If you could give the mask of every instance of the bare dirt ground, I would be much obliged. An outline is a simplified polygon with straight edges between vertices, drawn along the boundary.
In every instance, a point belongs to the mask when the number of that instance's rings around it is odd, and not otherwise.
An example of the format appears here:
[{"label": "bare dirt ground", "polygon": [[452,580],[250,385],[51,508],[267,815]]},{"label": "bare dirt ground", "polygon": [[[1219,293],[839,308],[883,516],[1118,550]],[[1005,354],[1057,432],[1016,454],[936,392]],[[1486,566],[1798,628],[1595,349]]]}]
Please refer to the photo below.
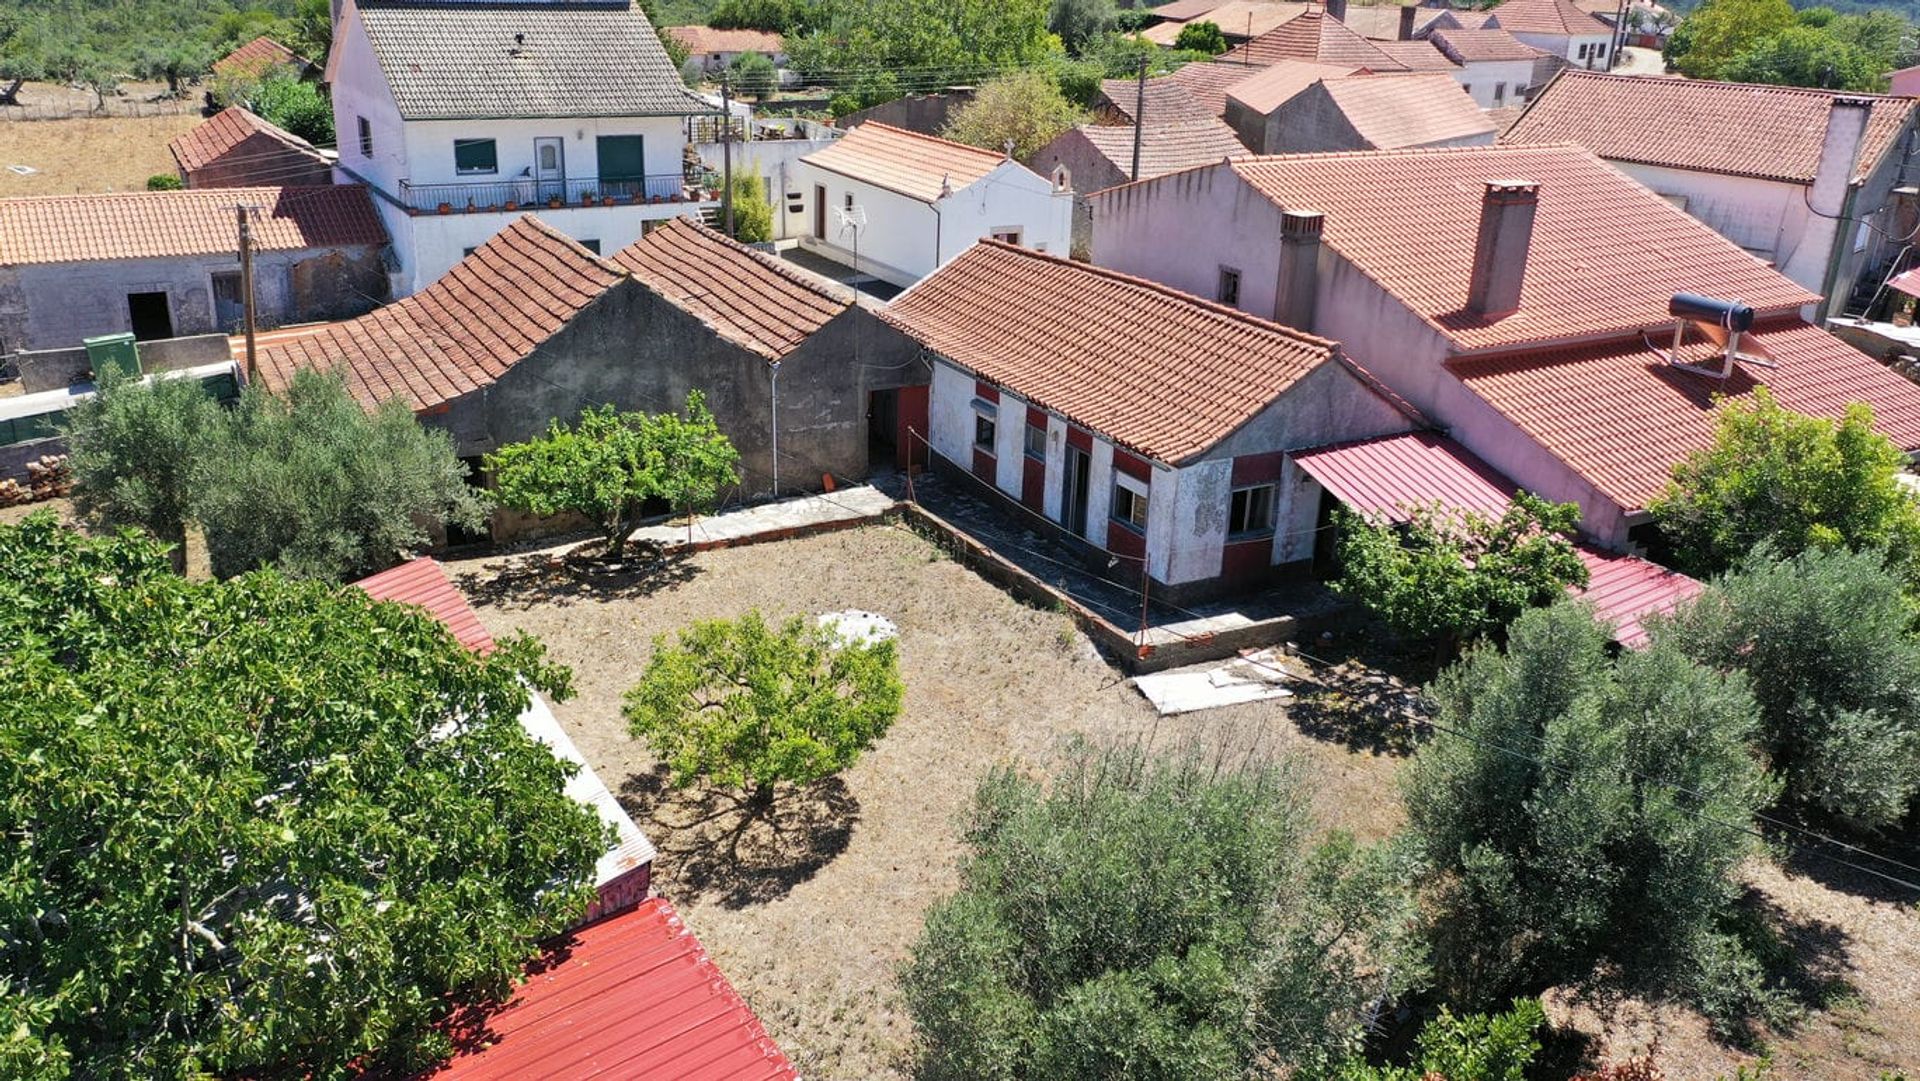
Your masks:
[{"label": "bare dirt ground", "polygon": [[[204,102],[204,85],[186,85],[179,96],[171,96],[164,82],[124,82],[97,104],[94,92],[86,87],[56,83],[29,81],[20,86],[16,105],[0,106],[0,120],[27,120],[56,119],[87,115],[148,117],[168,114],[196,112]],[[0,89],[12,84],[9,79]]]},{"label": "bare dirt ground", "polygon": [[[501,581],[496,558],[449,564],[492,631],[527,630],[546,640],[555,658],[573,666],[579,695],[555,710],[585,754],[662,850],[655,877],[805,1075],[833,1080],[900,1077],[911,1028],[896,996],[893,973],[917,935],[925,908],[956,886],[957,820],[979,779],[998,762],[1042,767],[1073,738],[1150,741],[1156,748],[1191,739],[1229,753],[1296,753],[1314,788],[1323,822],[1373,839],[1396,829],[1400,815],[1392,777],[1400,759],[1301,734],[1269,703],[1162,720],[1059,614],[1023,606],[901,528],[875,527],[799,540],[707,553],[627,582],[584,586],[569,576]],[[784,833],[736,838],[699,817],[725,808],[663,790],[646,750],[625,735],[619,700],[644,667],[653,637],[701,618],[733,616],[757,607],[773,618],[860,608],[897,622],[906,709],[888,736],[838,783],[790,806],[779,821]]]},{"label": "bare dirt ground", "polygon": [[[183,114],[142,117],[111,117],[50,120],[0,120],[0,197],[144,190],[148,177],[161,173],[173,174],[176,167],[166,143],[198,124],[201,118],[192,111]],[[23,176],[6,168],[11,165],[27,165],[38,172]]]}]

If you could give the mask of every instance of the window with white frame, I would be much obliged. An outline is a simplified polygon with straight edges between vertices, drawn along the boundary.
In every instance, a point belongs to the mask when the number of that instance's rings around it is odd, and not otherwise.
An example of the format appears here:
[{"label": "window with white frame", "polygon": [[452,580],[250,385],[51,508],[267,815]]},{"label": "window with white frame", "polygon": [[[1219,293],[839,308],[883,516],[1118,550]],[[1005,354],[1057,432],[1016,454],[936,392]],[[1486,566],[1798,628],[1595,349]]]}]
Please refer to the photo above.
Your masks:
[{"label": "window with white frame", "polygon": [[1029,423],[1024,429],[1024,450],[1026,455],[1033,458],[1043,460],[1046,452],[1047,434],[1045,426]]},{"label": "window with white frame", "polygon": [[990,454],[994,453],[997,431],[997,404],[975,398],[973,402],[974,416],[974,433],[973,444],[975,448]]},{"label": "window with white frame", "polygon": [[1236,489],[1231,492],[1229,523],[1229,535],[1255,535],[1272,532],[1275,488],[1269,484]]},{"label": "window with white frame", "polygon": [[1115,472],[1111,516],[1116,521],[1137,530],[1145,531],[1148,518],[1148,487],[1146,483],[1124,473]]},{"label": "window with white frame", "polygon": [[462,175],[494,174],[498,171],[497,142],[490,138],[470,138],[453,140],[456,173]]}]

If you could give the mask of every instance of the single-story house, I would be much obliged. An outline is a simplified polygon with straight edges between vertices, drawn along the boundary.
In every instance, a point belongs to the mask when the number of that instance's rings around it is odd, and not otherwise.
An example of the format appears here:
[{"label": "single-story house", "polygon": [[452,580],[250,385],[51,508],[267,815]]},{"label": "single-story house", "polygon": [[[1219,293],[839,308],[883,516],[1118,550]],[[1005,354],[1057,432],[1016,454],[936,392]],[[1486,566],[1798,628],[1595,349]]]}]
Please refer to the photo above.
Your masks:
[{"label": "single-story house", "polygon": [[1584,11],[1571,0],[1505,0],[1486,12],[1485,28],[1505,30],[1521,41],[1563,61],[1568,65],[1585,69],[1610,70],[1615,59],[1612,55],[1614,28]]},{"label": "single-story house", "polygon": [[363,312],[388,294],[387,234],[364,186],[338,185],[325,187],[261,187],[26,197],[0,200],[0,352],[74,347],[87,337],[130,331],[142,341],[233,330],[244,318],[240,272],[238,208],[246,208],[252,239],[256,320],[262,326],[346,317]]},{"label": "single-story house", "polygon": [[1001,152],[982,149],[869,121],[835,142],[800,158],[794,171],[810,227],[800,237],[802,247],[881,280],[903,287],[929,274],[982,238],[1000,239],[1042,251],[1065,253],[1070,247],[1072,194]]},{"label": "single-story house", "polygon": [[1456,66],[1452,74],[1484,109],[1497,109],[1520,105],[1527,99],[1529,90],[1541,77],[1541,67],[1551,60],[1546,54],[1500,29],[1451,29],[1435,31],[1428,40]]},{"label": "single-story house", "polygon": [[1449,75],[1433,73],[1383,74],[1315,79],[1264,111],[1256,109],[1280,93],[1240,97],[1241,87],[1228,93],[1228,119],[1243,142],[1258,153],[1309,153],[1330,151],[1475,146],[1490,145],[1496,139],[1497,127]]},{"label": "single-story house", "polygon": [[1223,64],[1266,65],[1285,60],[1297,60],[1365,68],[1372,72],[1404,71],[1406,67],[1380,48],[1377,43],[1367,39],[1321,8],[1310,5],[1307,10],[1270,31],[1230,50],[1214,62]]},{"label": "single-story house", "polygon": [[1307,10],[1310,4],[1272,0],[1227,0],[1192,18],[1177,20],[1164,16],[1164,8],[1152,9],[1159,21],[1139,32],[1141,37],[1165,48],[1174,47],[1182,31],[1189,26],[1204,23],[1216,25],[1228,43],[1235,44],[1255,38]]},{"label": "single-story house", "polygon": [[1071,189],[1075,193],[1071,255],[1083,257],[1090,242],[1090,221],[1085,194],[1133,180],[1137,132],[1139,157],[1138,176],[1144,178],[1247,155],[1248,151],[1229,127],[1217,118],[1205,116],[1195,120],[1157,122],[1138,129],[1131,125],[1079,125],[1061,134],[1027,160],[1032,169],[1049,177],[1057,188]]},{"label": "single-story house", "polygon": [[1452,9],[1445,4],[1421,4],[1380,3],[1376,4],[1349,4],[1340,15],[1342,22],[1373,41],[1406,41],[1424,39],[1437,29],[1457,28],[1461,25]]},{"label": "single-story house", "polygon": [[300,56],[287,47],[267,36],[260,36],[238,47],[211,65],[211,74],[216,80],[251,81],[265,80],[277,68],[283,68],[304,79],[316,75],[318,68],[312,61]]},{"label": "single-story house", "polygon": [[1318,502],[1299,498],[1311,482],[1288,461],[1287,452],[1336,440],[1406,431],[1416,421],[1345,358],[1340,346],[1232,308],[1242,286],[1237,271],[1222,267],[1214,285],[1227,303],[1212,302],[1129,276],[995,241],[983,242],[893,300],[881,314],[934,355],[930,439],[936,468],[1026,509],[1037,526],[1086,552],[1090,567],[1132,584],[1150,576],[1152,593],[1176,602],[1258,583],[1312,556]]},{"label": "single-story house", "polygon": [[1143,115],[1147,124],[1203,120],[1217,117],[1217,112],[1207,107],[1178,80],[1162,76],[1141,81],[1134,79],[1103,79],[1089,111],[1098,124],[1128,126],[1140,123]]},{"label": "single-story house", "polygon": [[[1162,83],[1180,87],[1210,115],[1224,118],[1227,91],[1264,71],[1271,65],[1211,61],[1185,64],[1169,74],[1149,80],[1149,86]],[[1342,69],[1347,72],[1362,70],[1358,64]]]},{"label": "single-story house", "polygon": [[[1920,451],[1920,387],[1803,319],[1816,297],[1582,148],[1559,144],[1251,158],[1160,177],[1092,195],[1094,263],[1189,290],[1210,290],[1226,268],[1236,275],[1235,307],[1342,343],[1343,350],[1498,472],[1547,499],[1580,504],[1585,535],[1609,551],[1652,540],[1648,506],[1663,490],[1675,465],[1712,443],[1718,400],[1744,398],[1764,384],[1787,409],[1834,417],[1855,401],[1872,405],[1877,428],[1908,452]],[[1680,292],[1741,301],[1753,312],[1751,331],[1719,346],[1672,310]]]},{"label": "single-story house", "polygon": [[1789,87],[1627,76],[1567,69],[1549,83],[1501,139],[1510,146],[1573,142],[1586,148],[1812,292],[1825,296],[1824,315],[1841,315],[1858,280],[1877,285],[1889,263],[1903,248],[1912,221],[1899,217],[1920,118],[1916,98]]},{"label": "single-story house", "polygon": [[732,67],[743,54],[754,53],[764,56],[778,69],[786,67],[788,59],[781,34],[766,31],[746,29],[719,29],[706,26],[691,25],[664,28],[661,32],[686,48],[691,61],[699,64],[703,73],[717,75]]},{"label": "single-story house", "polygon": [[266,186],[323,186],[333,184],[333,159],[306,141],[237,105],[224,110],[169,142],[168,147],[183,185],[188,189]]}]

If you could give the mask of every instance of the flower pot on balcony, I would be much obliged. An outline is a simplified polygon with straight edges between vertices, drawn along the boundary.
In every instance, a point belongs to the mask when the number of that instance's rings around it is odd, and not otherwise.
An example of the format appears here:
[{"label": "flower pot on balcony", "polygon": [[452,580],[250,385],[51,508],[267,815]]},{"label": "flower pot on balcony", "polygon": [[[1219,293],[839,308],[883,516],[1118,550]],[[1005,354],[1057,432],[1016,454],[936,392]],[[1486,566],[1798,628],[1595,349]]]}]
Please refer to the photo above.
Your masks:
[{"label": "flower pot on balcony", "polygon": [[466,213],[471,214],[478,212],[478,208],[472,199],[470,199],[466,206]]},{"label": "flower pot on balcony", "polygon": [[557,209],[561,207],[562,201],[558,194],[548,198],[547,205],[552,209]]},{"label": "flower pot on balcony", "polygon": [[677,204],[683,202],[685,198],[685,191],[676,191],[670,195],[670,201]]},{"label": "flower pot on balcony", "polygon": [[602,196],[601,203],[602,206],[610,207],[615,204],[615,199],[612,195]]},{"label": "flower pot on balcony", "polygon": [[437,207],[437,212],[442,215],[446,215],[451,214],[453,208],[451,204],[447,202],[440,202]]},{"label": "flower pot on balcony", "polygon": [[588,207],[594,205],[597,200],[594,192],[584,192],[581,198],[581,206]]},{"label": "flower pot on balcony", "polygon": [[661,196],[657,194],[650,196],[650,203],[657,205],[663,201]]}]

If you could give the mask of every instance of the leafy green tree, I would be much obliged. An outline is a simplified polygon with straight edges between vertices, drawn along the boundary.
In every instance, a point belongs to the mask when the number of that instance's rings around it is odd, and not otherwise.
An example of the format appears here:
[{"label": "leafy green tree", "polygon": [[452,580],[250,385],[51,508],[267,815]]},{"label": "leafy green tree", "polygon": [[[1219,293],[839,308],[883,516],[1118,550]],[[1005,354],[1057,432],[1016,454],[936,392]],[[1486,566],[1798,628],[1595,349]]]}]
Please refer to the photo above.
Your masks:
[{"label": "leafy green tree", "polygon": [[1850,406],[1839,422],[1796,413],[1781,407],[1763,387],[1748,401],[1729,401],[1720,407],[1714,444],[1675,466],[1672,484],[1650,507],[1683,570],[1706,576],[1734,567],[1764,544],[1783,557],[1816,548],[1886,549],[1893,564],[1912,577],[1920,571],[1920,508],[1899,482],[1906,458],[1893,442],[1873,430],[1871,408],[1862,402]]},{"label": "leafy green tree", "polygon": [[1310,797],[1294,772],[1276,763],[1229,766],[1196,755],[1152,759],[1136,749],[1078,750],[1049,787],[1012,768],[995,771],[979,788],[967,823],[959,892],[934,906],[901,977],[905,1000],[919,1030],[919,1076],[933,1080],[1038,1078],[1237,1079],[1344,1057],[1354,1047],[1368,1001],[1420,978],[1400,869],[1388,851],[1360,849],[1342,835],[1311,847]]},{"label": "leafy green tree", "polygon": [[1227,52],[1228,44],[1219,26],[1209,21],[1196,21],[1184,25],[1175,39],[1175,49],[1217,55]]},{"label": "leafy green tree", "polygon": [[422,427],[404,402],[390,400],[368,413],[337,375],[308,369],[296,373],[284,396],[250,385],[224,424],[215,426],[194,467],[197,491],[191,502],[192,516],[203,526],[214,573],[224,578],[267,565],[291,576],[341,581],[389,566],[429,541],[430,530],[450,522],[472,529],[483,522],[487,504],[468,482],[447,433]]},{"label": "leafy green tree", "polygon": [[452,1005],[505,991],[540,941],[580,915],[592,894],[592,868],[609,840],[597,818],[563,792],[570,769],[518,725],[529,685],[564,692],[567,673],[543,662],[536,642],[516,637],[481,659],[417,609],[375,602],[360,592],[263,573],[224,583],[191,583],[172,574],[158,544],[132,535],[87,539],[43,513],[0,532],[0,744],[0,832],[8,841],[0,872],[0,1072],[11,1078],[343,1077],[365,1066],[423,1066],[448,1048],[430,1028]]},{"label": "leafy green tree", "polygon": [[1070,55],[1078,56],[1085,47],[1113,26],[1116,14],[1113,0],[1052,0],[1048,18],[1048,28],[1062,43]]},{"label": "leafy green tree", "polygon": [[1920,790],[1920,642],[1911,631],[1920,612],[1905,593],[1901,576],[1885,567],[1880,552],[1808,551],[1787,559],[1755,557],[1740,571],[1723,578],[1671,622],[1654,626],[1655,633],[1704,665],[1747,674],[1760,708],[1758,741],[1785,784],[1785,798],[1863,828],[1892,828],[1904,818]]},{"label": "leafy green tree", "polygon": [[771,59],[759,52],[748,52],[739,55],[727,70],[727,75],[734,93],[757,99],[763,99],[771,95],[777,87],[778,78],[776,69]]},{"label": "leafy green tree", "polygon": [[953,141],[1000,152],[1007,152],[1009,141],[1014,158],[1029,158],[1081,119],[1082,113],[1063,96],[1055,80],[1043,72],[1020,72],[998,78],[981,86],[972,101],[955,113],[942,134]]},{"label": "leafy green tree", "polygon": [[148,384],[112,374],[102,376],[96,395],[70,409],[65,430],[77,509],[90,524],[102,530],[137,526],[170,545],[182,544],[198,488],[197,466],[205,460],[205,448],[217,441],[225,416],[199,382],[189,378],[157,379]]},{"label": "leafy green tree", "polygon": [[254,113],[299,137],[317,145],[331,145],[336,137],[330,99],[313,83],[301,80],[293,72],[283,70],[275,73],[259,84],[247,99],[248,106]]},{"label": "leafy green tree", "polygon": [[628,692],[624,711],[632,733],[669,767],[676,785],[701,780],[727,789],[746,789],[753,807],[770,808],[780,784],[806,786],[846,769],[886,733],[900,712],[904,696],[893,642],[842,642],[835,630],[794,618],[775,629],[755,610],[736,620],[701,621],[682,631],[673,645],[662,635],[653,640],[653,656],[640,682]]},{"label": "leafy green tree", "polygon": [[1561,985],[1690,1000],[1723,1025],[1771,1004],[1756,961],[1729,928],[1738,888],[1732,872],[1754,849],[1744,829],[1777,792],[1748,746],[1758,732],[1758,709],[1741,673],[1723,674],[1694,663],[1668,642],[1610,660],[1607,633],[1581,604],[1565,603],[1524,613],[1511,625],[1506,651],[1483,644],[1441,675],[1431,689],[1441,735],[1412,760],[1404,782],[1409,840],[1424,858],[1424,908],[1442,987],[1451,1001],[1477,1007]]},{"label": "leafy green tree", "polygon": [[827,18],[826,5],[818,0],[721,0],[706,20],[708,26],[724,29],[752,29],[791,35],[803,34],[817,25],[824,25]]},{"label": "leafy green tree", "polygon": [[1361,516],[1343,512],[1338,519],[1338,554],[1342,573],[1332,588],[1356,599],[1402,633],[1450,644],[1469,641],[1500,630],[1524,610],[1552,603],[1564,597],[1567,587],[1587,585],[1588,574],[1571,541],[1580,515],[1576,504],[1552,504],[1522,491],[1499,519],[1438,506],[1411,508],[1412,520],[1404,525],[1371,522]]},{"label": "leafy green tree", "polygon": [[[1324,1075],[1326,1081],[1525,1081],[1527,1069],[1542,1046],[1534,1034],[1548,1023],[1538,998],[1515,999],[1510,1011],[1496,1015],[1476,1014],[1457,1016],[1443,1006],[1440,1016],[1424,1025],[1418,1036],[1415,1057],[1417,1068],[1371,1066],[1352,1058]],[[1299,1081],[1324,1081],[1313,1076]]]},{"label": "leafy green tree", "polygon": [[1838,38],[1829,27],[1791,26],[1758,41],[1720,66],[1718,77],[1731,81],[1850,90],[1873,90],[1885,88],[1884,70],[1872,56]]},{"label": "leafy green tree", "polygon": [[1035,66],[1061,53],[1059,41],[1047,28],[1052,0],[823,0],[824,19],[804,36],[786,42],[795,68],[812,81],[835,87],[866,107],[905,92],[935,90],[957,83],[975,86],[990,74]]},{"label": "leafy green tree", "polygon": [[757,168],[736,173],[732,181],[732,202],[735,239],[743,243],[763,243],[773,240],[773,208],[767,199],[764,181]]},{"label": "leafy green tree", "polygon": [[607,540],[607,557],[621,559],[627,541],[644,515],[649,499],[691,511],[708,504],[732,477],[737,454],[718,430],[698,391],[689,394],[686,416],[619,413],[610,405],[585,410],[573,428],[554,420],[546,437],[503,447],[487,459],[503,504],[541,515],[574,512],[590,518]]},{"label": "leafy green tree", "polygon": [[1789,0],[1706,0],[1681,22],[1667,48],[1667,60],[1685,74],[1693,78],[1720,79],[1722,68],[1736,57],[1795,24],[1796,17]]}]

